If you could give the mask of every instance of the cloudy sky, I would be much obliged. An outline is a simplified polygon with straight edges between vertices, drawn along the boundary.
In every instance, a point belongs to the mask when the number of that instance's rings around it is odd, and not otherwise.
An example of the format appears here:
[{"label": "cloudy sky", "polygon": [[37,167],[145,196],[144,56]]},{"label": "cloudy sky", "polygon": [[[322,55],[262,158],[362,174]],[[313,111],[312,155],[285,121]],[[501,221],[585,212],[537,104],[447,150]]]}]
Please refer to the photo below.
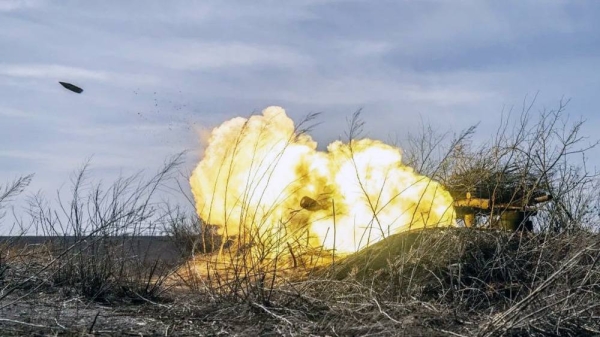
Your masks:
[{"label": "cloudy sky", "polygon": [[[503,108],[518,105],[538,92],[537,109],[554,108],[561,97],[571,98],[569,114],[586,119],[586,131],[593,135],[600,126],[600,1],[406,1],[301,0],[289,1],[149,1],[0,0],[0,184],[21,174],[36,173],[31,189],[53,190],[68,180],[70,173],[91,157],[93,171],[99,178],[143,169],[156,170],[167,156],[188,149],[188,170],[200,154],[199,130],[209,129],[234,116],[245,116],[271,105],[282,105],[295,121],[310,112],[323,112],[313,137],[323,145],[342,136],[346,128],[345,119],[361,107],[367,135],[378,139],[402,138],[423,120],[443,129],[459,130],[479,122],[481,133],[495,126]],[[69,92],[56,82],[73,82],[86,90],[80,95]]]}]

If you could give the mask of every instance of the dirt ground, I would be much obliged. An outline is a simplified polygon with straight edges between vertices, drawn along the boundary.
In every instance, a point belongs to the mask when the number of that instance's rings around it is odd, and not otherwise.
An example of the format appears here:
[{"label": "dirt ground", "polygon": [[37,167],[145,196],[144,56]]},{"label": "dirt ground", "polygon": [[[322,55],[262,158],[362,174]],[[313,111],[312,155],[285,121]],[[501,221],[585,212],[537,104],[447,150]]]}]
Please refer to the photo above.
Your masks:
[{"label": "dirt ground", "polygon": [[231,303],[214,301],[181,289],[171,289],[168,301],[152,302],[143,300],[111,303],[91,302],[83,298],[71,296],[60,289],[43,289],[31,294],[27,290],[12,294],[2,301],[0,313],[0,335],[5,336],[207,336],[404,336],[445,336],[451,334],[447,329],[463,330],[473,324],[459,319],[448,319],[447,313],[440,312],[438,308],[429,308],[409,305],[394,313],[394,318],[388,313],[380,314],[374,321],[353,326],[352,322],[360,312],[347,312],[347,318],[340,313],[314,312],[316,316],[305,320],[302,314],[283,311],[279,308],[271,308],[252,303]]},{"label": "dirt ground", "polygon": [[189,272],[206,264],[205,257],[175,263],[175,271],[161,286],[161,292],[144,297],[139,295],[143,290],[121,289],[129,283],[112,283],[110,296],[95,297],[85,296],[76,282],[56,282],[57,270],[38,269],[46,264],[23,258],[24,264],[13,263],[0,280],[0,336],[487,336],[600,336],[599,314],[600,278],[600,237],[586,233],[559,235],[553,238],[521,236],[489,231],[449,230],[402,234],[335,263],[335,267],[311,272],[309,276],[276,269],[283,282],[270,282],[269,268],[261,269],[250,263],[232,273],[221,271],[222,278],[216,277],[214,272]]}]

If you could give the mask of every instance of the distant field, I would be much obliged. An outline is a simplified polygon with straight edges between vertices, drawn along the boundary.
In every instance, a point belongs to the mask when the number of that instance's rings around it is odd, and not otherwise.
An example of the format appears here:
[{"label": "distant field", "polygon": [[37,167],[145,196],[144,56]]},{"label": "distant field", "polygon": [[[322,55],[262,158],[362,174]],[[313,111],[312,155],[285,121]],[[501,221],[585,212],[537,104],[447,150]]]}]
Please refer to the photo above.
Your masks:
[{"label": "distant field", "polygon": [[[177,245],[171,238],[164,236],[136,236],[132,237],[126,236],[119,236],[117,237],[101,238],[104,242],[108,241],[116,245],[124,245],[126,249],[133,255],[141,255],[146,254],[147,260],[153,260],[158,259],[169,264],[177,261],[181,255]],[[53,244],[64,246],[69,246],[75,243],[78,237],[73,236],[23,236],[19,237],[9,236],[0,236],[0,244],[10,242],[14,246]],[[91,237],[86,241],[91,242],[101,239],[99,237]]]}]

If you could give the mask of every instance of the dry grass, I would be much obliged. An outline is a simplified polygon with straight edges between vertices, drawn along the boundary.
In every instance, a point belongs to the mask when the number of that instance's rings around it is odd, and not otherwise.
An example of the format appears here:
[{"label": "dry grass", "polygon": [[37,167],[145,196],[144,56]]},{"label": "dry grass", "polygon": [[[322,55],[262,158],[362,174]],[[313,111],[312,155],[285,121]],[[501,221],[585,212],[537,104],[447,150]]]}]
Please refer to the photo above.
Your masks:
[{"label": "dry grass", "polygon": [[[3,317],[18,322],[0,321],[0,325],[22,332],[32,331],[80,333],[89,331],[95,314],[100,311],[100,322],[90,331],[115,333],[124,331],[148,333],[150,327],[168,335],[214,334],[219,333],[301,336],[312,335],[388,335],[541,336],[592,336],[600,331],[600,271],[600,237],[586,232],[552,235],[536,235],[526,236],[496,231],[465,229],[431,230],[400,234],[347,258],[308,274],[304,271],[281,273],[276,285],[261,286],[258,281],[246,296],[232,295],[229,287],[220,288],[206,284],[207,277],[197,279],[204,287],[174,286],[164,293],[164,301],[144,300],[132,307],[130,302],[97,303],[50,282],[53,275],[40,273],[3,300]],[[74,300],[81,303],[81,310],[76,313],[70,304],[51,310],[60,317],[56,322],[40,312],[52,302],[69,303]],[[15,259],[7,283],[17,283],[35,270],[23,270]],[[124,316],[143,322],[148,325],[135,327],[120,321],[119,326],[109,326],[110,319]],[[28,312],[26,321],[6,309],[14,306]],[[35,266],[29,259],[21,259],[29,262],[28,269]],[[8,305],[18,295],[16,303]],[[44,254],[38,247],[36,254]]]}]

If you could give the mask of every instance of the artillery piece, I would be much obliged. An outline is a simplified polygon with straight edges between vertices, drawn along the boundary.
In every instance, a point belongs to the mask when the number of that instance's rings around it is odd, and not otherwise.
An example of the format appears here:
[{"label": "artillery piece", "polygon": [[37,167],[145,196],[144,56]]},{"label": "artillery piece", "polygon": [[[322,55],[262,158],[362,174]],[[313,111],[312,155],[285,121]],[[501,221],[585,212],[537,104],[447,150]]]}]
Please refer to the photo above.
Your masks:
[{"label": "artillery piece", "polygon": [[[489,225],[492,228],[499,228],[507,230],[518,230],[533,231],[533,224],[531,218],[537,214],[536,204],[543,203],[552,200],[552,196],[549,194],[542,195],[525,200],[521,199],[502,203],[494,203],[494,200],[489,198],[476,198],[472,197],[470,192],[467,192],[465,198],[454,201],[454,207],[457,214],[457,218],[463,220],[466,228],[475,226],[475,216],[486,216],[490,218]],[[499,221],[492,221],[493,215],[499,215]]]},{"label": "artillery piece", "polygon": [[[457,218],[464,222],[465,227],[472,227],[476,226],[476,217],[488,217],[490,221],[487,221],[489,228],[498,228],[506,230],[518,230],[533,231],[533,226],[532,217],[536,216],[538,211],[536,205],[542,203],[552,200],[551,194],[545,194],[534,197],[527,200],[522,199],[505,202],[495,202],[490,198],[484,198],[472,197],[471,193],[467,192],[465,197],[454,201],[454,207],[456,212]],[[327,208],[324,204],[305,195],[300,202],[300,206],[304,209],[311,211],[317,211]]]},{"label": "artillery piece", "polygon": [[[538,184],[537,175],[525,174],[521,173],[517,170],[508,170],[501,172],[471,169],[451,177],[444,185],[454,199],[453,205],[456,213],[456,218],[464,223],[464,227],[476,227],[495,228],[514,231],[518,230],[533,231],[533,219],[539,211],[538,205],[553,200],[552,196],[547,189],[541,188]],[[311,212],[327,209],[331,206],[326,201],[314,199],[305,195],[300,201],[300,207]]]}]

